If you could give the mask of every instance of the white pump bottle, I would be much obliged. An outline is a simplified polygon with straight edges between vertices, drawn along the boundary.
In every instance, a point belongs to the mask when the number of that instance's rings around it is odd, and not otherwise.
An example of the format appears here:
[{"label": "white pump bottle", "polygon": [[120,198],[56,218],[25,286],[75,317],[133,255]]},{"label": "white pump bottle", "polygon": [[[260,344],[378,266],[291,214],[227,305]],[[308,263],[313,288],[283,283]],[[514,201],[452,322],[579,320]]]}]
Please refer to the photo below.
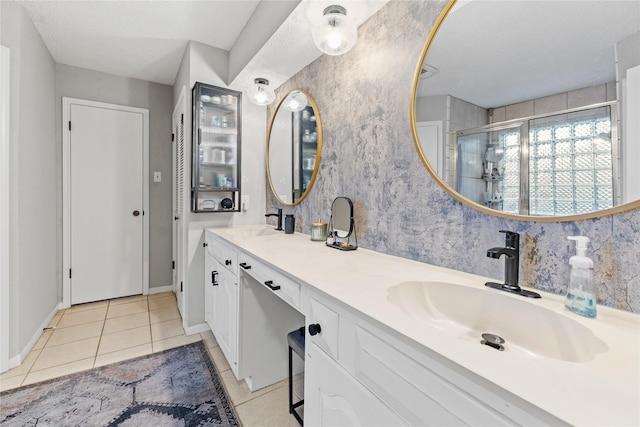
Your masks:
[{"label": "white pump bottle", "polygon": [[576,241],[576,255],[570,258],[571,271],[570,276],[570,281],[565,301],[565,306],[571,311],[582,316],[593,318],[597,316],[596,303],[596,292],[593,274],[593,261],[586,256],[587,245],[590,239],[583,236],[569,236],[568,239]]}]

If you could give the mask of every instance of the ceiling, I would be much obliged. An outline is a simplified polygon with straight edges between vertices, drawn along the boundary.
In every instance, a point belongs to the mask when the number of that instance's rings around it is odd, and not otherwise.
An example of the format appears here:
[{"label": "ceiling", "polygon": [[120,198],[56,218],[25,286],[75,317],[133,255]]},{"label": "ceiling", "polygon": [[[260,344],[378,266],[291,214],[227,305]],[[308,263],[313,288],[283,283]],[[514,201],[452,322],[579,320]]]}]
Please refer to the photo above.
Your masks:
[{"label": "ceiling", "polygon": [[614,44],[640,31],[640,0],[604,1],[567,0],[559,1],[527,0],[495,1],[466,1],[460,0],[443,23],[426,57],[426,64],[438,70],[432,76],[421,80],[417,96],[449,94],[482,107],[492,108],[616,80]]},{"label": "ceiling", "polygon": [[[233,51],[245,49],[250,55],[229,78],[229,86],[242,91],[257,77],[267,78],[275,88],[322,54],[311,40],[309,21],[322,14],[322,10],[337,1],[313,0],[221,0],[197,1],[100,1],[16,0],[27,12],[56,62],[92,70],[165,84],[173,86],[187,43],[192,40],[242,56],[246,53]],[[339,0],[347,8],[347,14],[359,25],[380,9],[389,0]]]}]

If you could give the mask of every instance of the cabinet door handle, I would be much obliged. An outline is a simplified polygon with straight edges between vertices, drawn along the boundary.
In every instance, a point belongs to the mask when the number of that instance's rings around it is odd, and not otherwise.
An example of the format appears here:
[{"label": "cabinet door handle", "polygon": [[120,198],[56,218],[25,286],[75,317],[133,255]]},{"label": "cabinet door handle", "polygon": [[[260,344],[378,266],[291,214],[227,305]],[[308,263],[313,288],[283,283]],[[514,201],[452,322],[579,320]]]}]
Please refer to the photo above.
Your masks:
[{"label": "cabinet door handle", "polygon": [[226,266],[231,265],[232,261],[230,260],[225,260],[225,264]]},{"label": "cabinet door handle", "polygon": [[271,289],[271,290],[275,291],[280,289],[280,286],[278,285],[273,285],[273,281],[272,280],[268,280],[263,283]]},{"label": "cabinet door handle", "polygon": [[212,271],[211,274],[211,281],[213,286],[217,286],[220,284],[217,282],[217,278],[218,272],[216,271]]},{"label": "cabinet door handle", "polygon": [[251,265],[247,265],[249,264],[243,262],[243,263],[238,264],[241,265],[239,266],[246,270],[251,269]]},{"label": "cabinet door handle", "polygon": [[309,334],[312,336],[314,336],[321,332],[321,328],[320,324],[311,324],[308,326]]},{"label": "cabinet door handle", "polygon": [[134,210],[132,214],[136,217],[140,215],[140,211],[136,210]]}]

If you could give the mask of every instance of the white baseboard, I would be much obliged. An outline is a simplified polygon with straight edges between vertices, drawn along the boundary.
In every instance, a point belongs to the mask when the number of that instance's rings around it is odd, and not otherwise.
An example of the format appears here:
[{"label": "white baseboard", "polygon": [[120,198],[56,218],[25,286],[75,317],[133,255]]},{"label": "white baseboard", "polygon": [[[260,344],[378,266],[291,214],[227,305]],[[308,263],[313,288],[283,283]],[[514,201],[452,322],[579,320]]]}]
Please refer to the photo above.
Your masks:
[{"label": "white baseboard", "polygon": [[210,329],[207,323],[202,323],[193,326],[187,327],[183,326],[186,335],[191,335],[204,332],[210,331]]},{"label": "white baseboard", "polygon": [[63,302],[60,302],[41,324],[32,337],[25,346],[19,354],[9,359],[9,364],[8,368],[11,369],[18,366],[23,362],[35,345],[42,335],[44,329],[49,325],[51,321],[58,311],[62,309]]},{"label": "white baseboard", "polygon": [[148,290],[148,295],[167,292],[173,292],[173,285],[165,285],[167,286],[151,287]]}]

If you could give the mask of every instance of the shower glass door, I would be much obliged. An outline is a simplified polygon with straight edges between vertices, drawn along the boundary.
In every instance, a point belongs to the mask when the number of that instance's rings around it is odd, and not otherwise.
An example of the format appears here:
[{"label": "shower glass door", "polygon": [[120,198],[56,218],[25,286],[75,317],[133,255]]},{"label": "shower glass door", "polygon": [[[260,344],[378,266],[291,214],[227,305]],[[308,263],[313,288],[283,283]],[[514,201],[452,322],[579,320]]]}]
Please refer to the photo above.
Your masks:
[{"label": "shower glass door", "polygon": [[507,126],[458,132],[457,137],[457,150],[456,179],[455,183],[456,191],[472,201],[492,209],[515,214],[519,213],[521,201],[520,190],[521,178],[521,149],[523,145],[521,139],[521,123],[512,123]]}]

